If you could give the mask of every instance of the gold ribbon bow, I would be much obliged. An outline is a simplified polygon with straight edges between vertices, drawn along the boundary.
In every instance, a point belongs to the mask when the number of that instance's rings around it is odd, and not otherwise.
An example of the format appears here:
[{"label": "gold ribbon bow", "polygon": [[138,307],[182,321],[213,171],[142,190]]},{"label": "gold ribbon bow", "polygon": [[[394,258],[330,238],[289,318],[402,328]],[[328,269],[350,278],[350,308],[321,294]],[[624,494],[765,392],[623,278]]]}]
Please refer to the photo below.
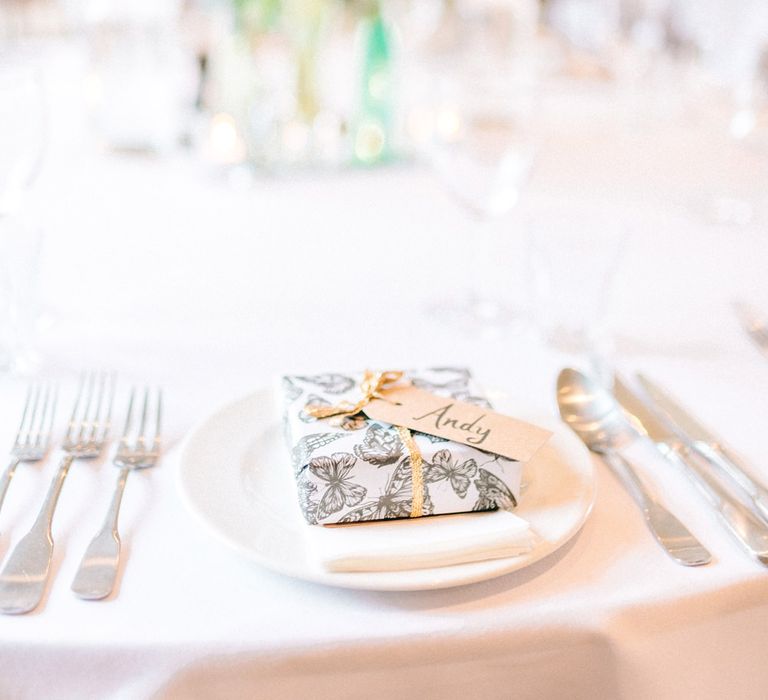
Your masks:
[{"label": "gold ribbon bow", "polygon": [[[334,406],[325,406],[317,404],[306,404],[304,411],[314,418],[323,419],[338,416],[347,416],[357,414],[375,398],[387,400],[384,392],[403,377],[403,371],[388,371],[374,372],[366,370],[360,385],[362,396],[358,403],[352,404],[345,400]],[[412,479],[412,501],[410,517],[419,517],[423,516],[424,486],[422,469],[423,459],[410,430],[402,426],[395,426],[403,444],[408,452],[410,458]]]},{"label": "gold ribbon bow", "polygon": [[366,370],[360,386],[363,396],[355,405],[347,401],[343,401],[334,406],[324,406],[316,404],[307,404],[304,409],[310,416],[320,419],[343,415],[353,415],[361,411],[373,398],[386,399],[381,392],[385,391],[402,378],[404,373],[400,371],[390,371],[374,372]]}]

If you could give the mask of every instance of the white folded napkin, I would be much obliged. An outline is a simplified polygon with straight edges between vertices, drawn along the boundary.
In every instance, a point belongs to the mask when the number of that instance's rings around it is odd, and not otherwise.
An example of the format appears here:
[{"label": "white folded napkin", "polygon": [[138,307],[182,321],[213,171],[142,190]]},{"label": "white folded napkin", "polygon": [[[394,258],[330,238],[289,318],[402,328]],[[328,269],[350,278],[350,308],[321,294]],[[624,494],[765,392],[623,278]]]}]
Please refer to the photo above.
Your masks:
[{"label": "white folded napkin", "polygon": [[324,569],[337,572],[394,571],[430,568],[514,556],[530,551],[535,543],[536,537],[525,520],[506,510],[436,516],[405,520],[396,520],[328,526],[308,526],[309,550]]}]

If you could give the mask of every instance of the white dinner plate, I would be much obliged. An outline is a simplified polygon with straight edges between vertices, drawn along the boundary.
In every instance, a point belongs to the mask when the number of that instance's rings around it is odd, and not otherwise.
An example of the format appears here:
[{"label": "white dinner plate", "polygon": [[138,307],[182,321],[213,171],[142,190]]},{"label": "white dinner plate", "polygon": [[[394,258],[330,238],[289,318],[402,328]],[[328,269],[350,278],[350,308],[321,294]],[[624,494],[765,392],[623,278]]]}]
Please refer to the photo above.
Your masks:
[{"label": "white dinner plate", "polygon": [[578,532],[589,514],[596,494],[592,461],[586,448],[565,426],[552,420],[504,405],[503,401],[494,400],[501,410],[552,430],[554,435],[527,466],[524,478],[526,485],[515,513],[528,521],[540,540],[530,552],[514,557],[419,570],[382,572],[330,572],[321,568],[307,551],[307,525],[300,512],[287,449],[283,442],[279,415],[272,392],[260,391],[221,408],[191,432],[182,450],[178,475],[181,494],[188,508],[218,539],[259,564],[286,575],[333,586],[377,590],[413,590],[452,587],[492,578],[526,567],[557,550]]}]

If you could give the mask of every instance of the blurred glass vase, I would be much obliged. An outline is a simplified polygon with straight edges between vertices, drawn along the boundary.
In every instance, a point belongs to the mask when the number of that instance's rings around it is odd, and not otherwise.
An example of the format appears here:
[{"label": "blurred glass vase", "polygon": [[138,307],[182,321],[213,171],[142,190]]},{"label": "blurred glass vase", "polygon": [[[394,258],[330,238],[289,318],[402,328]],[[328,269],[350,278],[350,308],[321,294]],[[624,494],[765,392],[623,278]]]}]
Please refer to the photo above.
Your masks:
[{"label": "blurred glass vase", "polygon": [[[395,108],[394,31],[377,0],[346,2],[337,0],[239,0],[233,5],[232,30],[219,38],[212,52],[207,106],[213,114],[208,157],[221,164],[244,162],[269,170],[290,167],[335,167],[352,163],[370,165],[388,160],[394,153]],[[214,128],[223,121],[230,120],[235,130],[235,146],[225,151],[214,137]]]},{"label": "blurred glass vase", "polygon": [[362,62],[361,88],[354,137],[354,158],[362,164],[369,164],[389,159],[392,154],[392,133],[394,120],[392,42],[391,30],[379,10],[361,23],[361,32],[364,56]]}]

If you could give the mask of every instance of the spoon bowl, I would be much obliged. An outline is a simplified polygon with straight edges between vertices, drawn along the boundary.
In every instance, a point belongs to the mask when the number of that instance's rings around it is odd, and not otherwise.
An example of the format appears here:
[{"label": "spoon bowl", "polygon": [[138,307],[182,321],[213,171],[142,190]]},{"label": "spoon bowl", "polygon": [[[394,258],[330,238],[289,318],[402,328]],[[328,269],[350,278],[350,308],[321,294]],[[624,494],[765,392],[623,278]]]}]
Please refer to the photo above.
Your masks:
[{"label": "spoon bowl", "polygon": [[575,369],[565,368],[559,375],[557,385],[557,400],[561,417],[592,451],[601,453],[623,448],[638,436],[628,418],[614,398],[600,385]]}]

